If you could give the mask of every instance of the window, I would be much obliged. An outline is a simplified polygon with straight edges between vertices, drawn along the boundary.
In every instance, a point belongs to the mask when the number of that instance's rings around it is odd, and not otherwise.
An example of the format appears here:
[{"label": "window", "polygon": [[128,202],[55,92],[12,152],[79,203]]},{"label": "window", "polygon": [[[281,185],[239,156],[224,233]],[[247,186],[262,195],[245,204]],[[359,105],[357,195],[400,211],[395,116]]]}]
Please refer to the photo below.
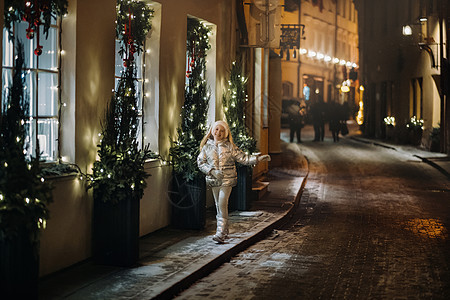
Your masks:
[{"label": "window", "polygon": [[26,34],[28,23],[22,22],[14,24],[13,28],[15,37],[15,41],[10,41],[7,30],[3,28],[3,47],[2,62],[3,66],[2,77],[3,83],[2,104],[7,94],[7,89],[11,87],[12,70],[14,66],[16,53],[16,45],[17,41],[21,41],[24,45],[25,63],[25,95],[29,98],[30,104],[29,115],[29,119],[26,123],[28,127],[27,145],[29,145],[28,150],[28,155],[34,155],[38,142],[42,160],[49,161],[56,161],[58,157],[59,109],[60,105],[59,88],[59,61],[60,53],[59,48],[60,32],[58,24],[54,20],[50,29],[46,40],[43,31],[43,26],[40,26],[40,43],[43,47],[42,55],[38,56],[33,53],[37,46],[37,38],[27,39]]},{"label": "window", "polygon": [[283,82],[282,85],[282,95],[283,99],[289,99],[293,97],[293,83],[289,82]]}]

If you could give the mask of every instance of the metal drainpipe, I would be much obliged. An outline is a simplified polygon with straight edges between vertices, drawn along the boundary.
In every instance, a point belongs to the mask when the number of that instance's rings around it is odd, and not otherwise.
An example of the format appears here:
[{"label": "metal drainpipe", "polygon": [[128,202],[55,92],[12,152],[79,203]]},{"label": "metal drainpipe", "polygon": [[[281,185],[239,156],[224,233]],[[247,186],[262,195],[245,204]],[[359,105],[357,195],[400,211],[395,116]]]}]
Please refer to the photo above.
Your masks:
[{"label": "metal drainpipe", "polygon": [[[300,97],[301,83],[301,76],[300,78],[301,72],[300,73],[301,64],[300,53],[301,37],[302,37],[300,33],[299,48],[297,51],[299,52],[297,56],[298,65],[297,70],[297,99],[301,98]],[[298,2],[298,23],[300,26],[301,22],[301,5],[302,1],[300,0]]]},{"label": "metal drainpipe", "polygon": [[[335,28],[334,47],[334,57],[337,57],[337,40],[338,22],[337,24],[338,16],[338,4],[339,0],[336,0],[335,19]],[[337,92],[336,90],[337,70],[337,64],[334,64],[333,67],[334,74],[333,75],[333,83],[332,90],[333,98],[334,102],[338,102]]]},{"label": "metal drainpipe", "polygon": [[[441,85],[440,92],[441,109],[440,116],[441,124],[443,125],[440,131],[440,140],[442,141],[440,144],[440,152],[445,153],[446,151],[446,131],[447,125],[446,118],[446,113],[445,96],[442,91],[442,87]],[[443,57],[443,50],[444,52],[443,43],[443,13],[444,5],[443,0],[440,1],[439,18],[439,49],[440,57],[439,61],[441,77],[442,79]]]}]

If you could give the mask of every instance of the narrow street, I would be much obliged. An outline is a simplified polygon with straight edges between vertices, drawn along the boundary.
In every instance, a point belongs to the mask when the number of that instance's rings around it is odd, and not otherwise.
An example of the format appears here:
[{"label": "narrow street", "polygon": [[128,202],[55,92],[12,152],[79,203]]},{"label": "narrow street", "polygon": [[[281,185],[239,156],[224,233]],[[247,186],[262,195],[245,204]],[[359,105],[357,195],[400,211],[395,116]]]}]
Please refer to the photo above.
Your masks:
[{"label": "narrow street", "polygon": [[[333,143],[328,131],[324,142],[313,142],[312,128],[306,127],[302,133],[303,144],[288,144],[289,147],[297,147],[309,160],[310,173],[299,208],[294,217],[285,227],[275,231],[266,239],[252,246],[215,271],[180,294],[177,299],[450,299],[450,246],[448,229],[450,225],[450,181],[435,169],[409,153],[367,144],[347,136],[338,143]],[[282,131],[282,140],[288,142],[288,131]]]}]

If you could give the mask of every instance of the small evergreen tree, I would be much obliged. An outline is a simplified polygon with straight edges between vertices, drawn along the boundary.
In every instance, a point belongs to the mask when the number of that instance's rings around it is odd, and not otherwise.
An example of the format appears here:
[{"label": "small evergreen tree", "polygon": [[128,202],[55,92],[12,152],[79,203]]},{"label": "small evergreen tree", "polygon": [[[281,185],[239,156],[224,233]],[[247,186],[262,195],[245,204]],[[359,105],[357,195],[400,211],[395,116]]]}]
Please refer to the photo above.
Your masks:
[{"label": "small evergreen tree", "polygon": [[210,49],[210,46],[208,37],[209,29],[198,21],[189,17],[187,27],[188,31],[187,41],[188,71],[187,73],[188,81],[185,88],[185,101],[181,113],[181,123],[177,130],[178,140],[174,142],[169,152],[171,157],[175,174],[182,174],[185,181],[192,181],[199,173],[196,161],[199,151],[200,142],[205,134],[209,100],[210,98],[208,89],[205,78],[206,68],[206,51]]},{"label": "small evergreen tree", "polygon": [[94,163],[93,171],[90,186],[94,188],[94,198],[106,202],[110,201],[114,203],[131,196],[134,199],[141,199],[143,195],[143,191],[146,186],[145,179],[149,176],[144,169],[144,164],[147,159],[158,157],[149,149],[149,145],[145,145],[143,149],[140,149],[136,138],[139,120],[137,105],[135,66],[132,62],[122,74],[115,93],[107,107],[102,127],[101,139],[98,150],[99,160]]},{"label": "small evergreen tree", "polygon": [[13,81],[2,107],[0,117],[0,240],[11,238],[24,228],[29,232],[31,241],[35,247],[38,243],[40,228],[45,227],[45,223],[49,216],[47,205],[52,201],[51,188],[41,175],[39,143],[34,157],[29,157],[26,152],[30,145],[27,141],[28,131],[31,125],[27,121],[29,117],[29,99],[24,93],[24,82],[25,78],[24,67],[24,51],[22,42],[17,42],[17,56],[13,73]]},{"label": "small evergreen tree", "polygon": [[225,116],[228,124],[229,124],[231,133],[235,144],[243,151],[249,153],[253,153],[256,149],[256,142],[254,138],[249,135],[248,130],[245,124],[245,104],[247,100],[247,94],[246,90],[247,86],[247,78],[242,75],[242,68],[241,63],[233,62],[230,72],[229,86],[227,91],[223,97],[223,101]]}]

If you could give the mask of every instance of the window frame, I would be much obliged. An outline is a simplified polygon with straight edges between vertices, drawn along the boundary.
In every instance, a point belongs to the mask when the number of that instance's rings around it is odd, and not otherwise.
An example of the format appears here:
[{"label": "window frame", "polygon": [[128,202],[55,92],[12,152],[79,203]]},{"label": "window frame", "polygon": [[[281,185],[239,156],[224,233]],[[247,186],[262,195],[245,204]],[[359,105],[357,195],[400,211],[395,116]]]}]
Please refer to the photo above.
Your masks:
[{"label": "window frame", "polygon": [[[32,94],[25,92],[25,96],[29,98],[29,102],[30,106],[26,123],[28,123],[27,143],[26,144],[28,156],[34,157],[38,142],[41,153],[41,158],[47,163],[51,163],[60,160],[61,146],[59,141],[61,136],[61,60],[62,18],[58,16],[57,20],[53,20],[49,30],[54,30],[56,40],[54,44],[44,42],[43,52],[47,51],[55,53],[55,67],[43,68],[40,65],[41,56],[33,54],[37,36],[25,43],[23,47],[28,47],[28,51],[29,57],[36,59],[34,65],[25,58],[25,67],[23,71],[27,74],[30,74],[30,80],[25,82],[25,90],[28,88],[27,83],[34,87]],[[12,28],[15,37],[12,41],[7,30],[3,28],[2,70],[3,86],[4,91],[1,96],[1,100],[2,106],[8,94],[6,88],[10,88],[11,78],[13,70],[15,66],[16,46],[20,36],[17,32],[19,26],[27,23],[24,21],[14,23]],[[43,74],[49,74],[56,79],[56,84],[51,85],[50,90],[57,89],[54,93],[55,99],[50,103],[52,107],[49,114],[44,113],[40,113],[39,105],[45,102],[40,95],[39,88],[40,87],[39,80],[41,80]],[[49,134],[42,134],[50,140],[43,146],[40,139],[40,124],[50,123]],[[40,25],[40,39],[47,40],[43,31],[43,25]],[[11,52],[7,63],[5,65],[5,58],[7,51]],[[48,155],[42,155],[43,151],[48,145]],[[49,49],[46,47],[55,45],[55,48]],[[8,83],[5,82],[5,76],[7,79]]]}]

